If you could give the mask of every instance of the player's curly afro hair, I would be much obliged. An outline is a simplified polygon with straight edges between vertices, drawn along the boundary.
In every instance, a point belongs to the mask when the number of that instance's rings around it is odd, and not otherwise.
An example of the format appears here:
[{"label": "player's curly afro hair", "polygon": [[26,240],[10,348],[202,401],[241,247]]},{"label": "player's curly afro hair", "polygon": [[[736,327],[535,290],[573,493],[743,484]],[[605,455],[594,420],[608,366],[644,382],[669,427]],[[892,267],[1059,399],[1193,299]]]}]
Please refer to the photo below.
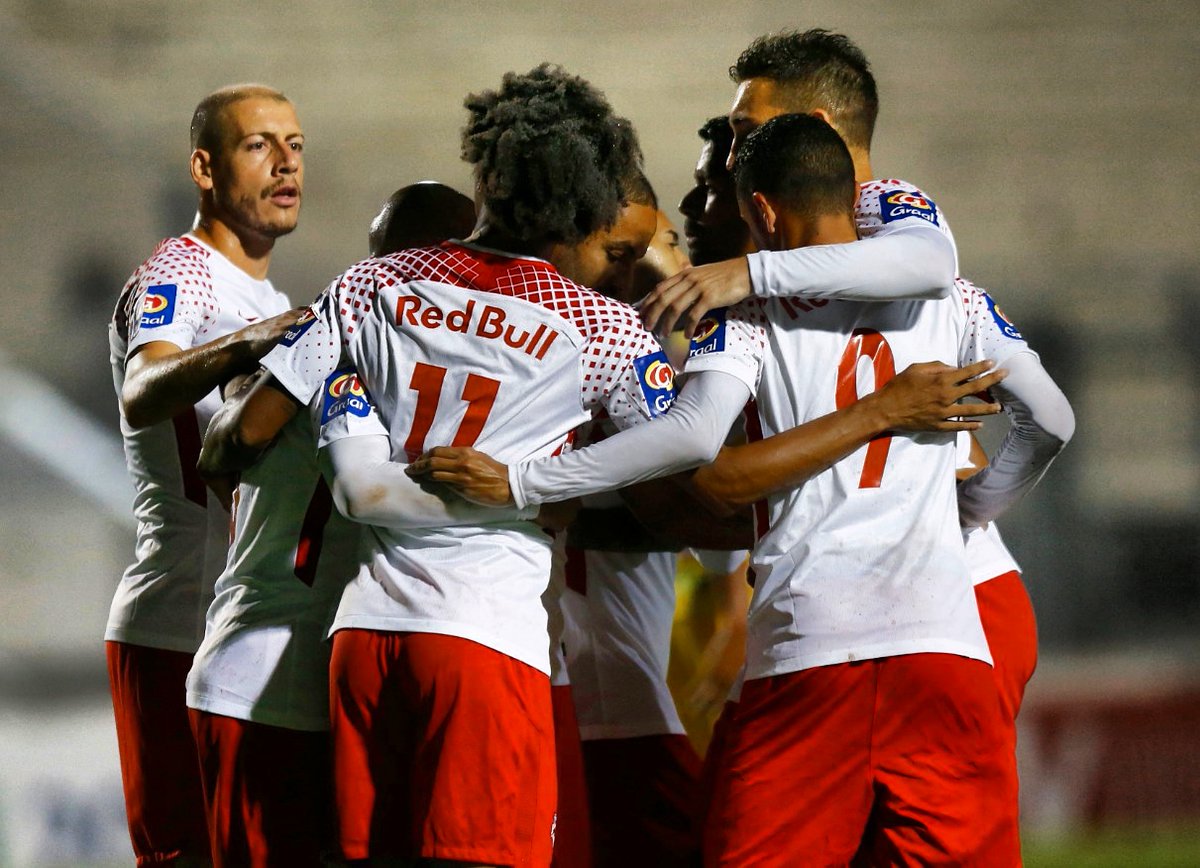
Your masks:
[{"label": "player's curly afro hair", "polygon": [[469,95],[464,103],[469,115],[462,137],[462,158],[474,165],[478,188],[490,213],[504,229],[523,240],[539,240],[575,244],[596,230],[612,225],[624,203],[623,181],[640,168],[641,155],[633,128],[627,120],[615,116],[604,95],[586,81],[550,64],[542,64],[525,74],[506,73],[500,88]]}]

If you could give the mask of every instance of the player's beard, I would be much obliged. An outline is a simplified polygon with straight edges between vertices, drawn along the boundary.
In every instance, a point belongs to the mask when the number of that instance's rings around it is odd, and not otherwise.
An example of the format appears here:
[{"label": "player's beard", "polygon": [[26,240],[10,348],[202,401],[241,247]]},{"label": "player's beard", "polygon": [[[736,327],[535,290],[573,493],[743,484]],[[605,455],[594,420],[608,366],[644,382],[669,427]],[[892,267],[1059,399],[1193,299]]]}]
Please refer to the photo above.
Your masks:
[{"label": "player's beard", "polygon": [[270,202],[270,196],[282,186],[293,186],[300,190],[299,185],[292,181],[285,181],[266,188],[256,195],[248,193],[239,196],[234,200],[219,203],[234,225],[247,230],[262,237],[274,240],[295,230],[298,220],[299,201],[294,209],[281,212],[275,217],[269,216],[269,209],[273,208]]}]

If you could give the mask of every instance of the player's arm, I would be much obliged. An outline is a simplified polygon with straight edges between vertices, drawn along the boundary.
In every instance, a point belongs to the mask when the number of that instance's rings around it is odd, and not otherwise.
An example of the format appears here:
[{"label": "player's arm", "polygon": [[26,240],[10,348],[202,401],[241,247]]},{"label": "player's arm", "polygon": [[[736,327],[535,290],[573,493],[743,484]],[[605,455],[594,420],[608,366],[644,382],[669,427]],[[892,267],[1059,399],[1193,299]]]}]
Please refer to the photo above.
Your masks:
[{"label": "player's arm", "polygon": [[663,335],[678,327],[691,335],[705,314],[712,309],[732,305],[753,295],[761,297],[785,296],[862,301],[893,301],[899,299],[933,299],[945,297],[952,290],[957,263],[952,239],[932,223],[912,217],[860,241],[807,247],[782,251],[761,251],[738,259],[688,268],[660,283],[640,306],[646,327]]},{"label": "player's arm", "polygon": [[259,361],[296,320],[302,311],[292,310],[246,327],[216,340],[186,350],[170,341],[149,341],[135,348],[126,362],[125,377],[121,395],[122,412],[129,426],[143,428],[171,418],[192,406],[233,376],[252,372]]},{"label": "player's arm", "polygon": [[303,405],[276,381],[269,371],[261,367],[236,386],[211,420],[205,436],[197,467],[201,476],[207,480],[216,480],[238,473],[254,464]]},{"label": "player's arm", "polygon": [[322,449],[322,456],[328,461],[334,505],[349,520],[370,525],[406,529],[485,524],[536,519],[539,509],[509,507],[497,509],[468,502],[447,487],[423,484],[405,473],[407,465],[392,461],[390,441],[386,434],[341,437],[330,442]]},{"label": "player's arm", "polygon": [[668,413],[624,430],[596,444],[563,455],[534,459],[509,467],[480,452],[466,447],[437,447],[414,461],[407,472],[456,487],[468,500],[487,505],[531,505],[563,500],[618,488],[685,470],[711,461],[719,451],[732,424],[752,393],[740,378],[718,371],[704,371],[691,376]]},{"label": "player's arm", "polygon": [[965,526],[981,526],[995,519],[1036,485],[1052,461],[1072,437],[1075,425],[1074,414],[1065,396],[1042,366],[1036,354],[1029,350],[1023,350],[1005,359],[1004,364],[1009,373],[1003,382],[993,387],[993,394],[1000,399],[1011,419],[1010,430],[986,467],[958,486],[960,519]]},{"label": "player's arm", "polygon": [[978,429],[982,423],[961,417],[991,415],[1001,411],[999,403],[962,403],[965,399],[1000,382],[1007,373],[986,360],[964,368],[953,368],[937,362],[914,364],[879,389],[847,407],[761,441],[723,448],[714,462],[693,472],[690,485],[711,509],[727,511],[797,487],[876,437],[889,431],[968,431]]}]

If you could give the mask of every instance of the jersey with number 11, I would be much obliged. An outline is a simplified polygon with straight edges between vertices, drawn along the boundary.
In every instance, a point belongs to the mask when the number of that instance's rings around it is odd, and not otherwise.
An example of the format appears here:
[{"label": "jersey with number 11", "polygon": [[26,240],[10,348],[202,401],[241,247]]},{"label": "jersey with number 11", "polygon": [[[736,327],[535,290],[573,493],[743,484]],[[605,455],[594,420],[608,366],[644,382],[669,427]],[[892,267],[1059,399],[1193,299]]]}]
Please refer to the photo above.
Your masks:
[{"label": "jersey with number 11", "polygon": [[[573,430],[602,410],[621,428],[666,411],[673,397],[673,371],[654,338],[643,329],[634,309],[564,279],[549,263],[459,244],[445,244],[358,263],[333,284],[309,317],[263,361],[281,384],[305,401],[343,352],[357,368],[388,432],[394,461],[408,462],[433,446],[473,446],[507,464],[568,449]],[[370,565],[344,593],[333,627],[442,633],[470,639],[549,672],[546,614],[539,599],[549,578],[550,550],[547,537],[528,522],[421,530],[371,529]]]}]

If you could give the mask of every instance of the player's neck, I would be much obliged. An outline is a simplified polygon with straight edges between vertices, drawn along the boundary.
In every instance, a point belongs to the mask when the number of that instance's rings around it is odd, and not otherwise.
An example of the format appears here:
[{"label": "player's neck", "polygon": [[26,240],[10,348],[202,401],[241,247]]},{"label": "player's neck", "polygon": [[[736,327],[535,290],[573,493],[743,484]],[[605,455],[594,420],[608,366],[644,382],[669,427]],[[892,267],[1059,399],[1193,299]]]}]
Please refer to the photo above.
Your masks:
[{"label": "player's neck", "polygon": [[534,241],[518,238],[488,219],[482,210],[474,231],[466,241],[483,247],[517,256],[529,256],[549,261],[553,245],[545,241]]},{"label": "player's neck", "polygon": [[781,217],[779,228],[781,243],[777,249],[794,249],[803,247],[851,242],[857,240],[857,233],[852,215],[822,215],[816,217],[794,218],[789,216]]},{"label": "player's neck", "polygon": [[856,183],[862,184],[876,179],[871,163],[870,151],[857,148],[849,148],[854,166]]},{"label": "player's neck", "polygon": [[249,232],[240,232],[226,223],[201,211],[192,230],[194,235],[227,258],[237,267],[256,280],[263,280],[267,277],[274,240]]}]

